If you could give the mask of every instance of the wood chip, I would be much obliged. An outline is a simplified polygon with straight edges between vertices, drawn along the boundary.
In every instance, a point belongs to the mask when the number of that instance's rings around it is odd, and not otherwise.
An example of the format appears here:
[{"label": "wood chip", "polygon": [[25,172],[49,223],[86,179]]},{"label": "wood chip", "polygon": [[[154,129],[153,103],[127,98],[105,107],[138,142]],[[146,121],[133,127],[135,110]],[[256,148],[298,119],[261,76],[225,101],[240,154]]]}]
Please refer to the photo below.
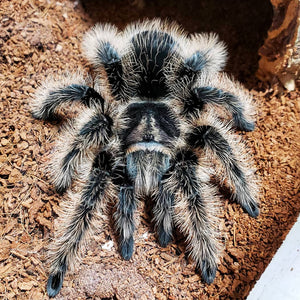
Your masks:
[{"label": "wood chip", "polygon": [[31,290],[34,284],[34,282],[20,282],[18,285],[18,287],[20,290],[27,291]]}]

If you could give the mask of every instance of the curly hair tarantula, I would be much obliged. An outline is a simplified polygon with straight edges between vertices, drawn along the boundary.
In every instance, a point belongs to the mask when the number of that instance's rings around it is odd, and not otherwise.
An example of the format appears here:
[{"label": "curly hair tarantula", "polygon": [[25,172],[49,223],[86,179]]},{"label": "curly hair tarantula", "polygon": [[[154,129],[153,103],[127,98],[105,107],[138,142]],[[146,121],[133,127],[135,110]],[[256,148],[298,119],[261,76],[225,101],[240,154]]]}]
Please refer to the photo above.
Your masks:
[{"label": "curly hair tarantula", "polygon": [[257,198],[257,181],[244,145],[235,130],[250,131],[254,130],[252,102],[252,97],[242,86],[221,72],[226,60],[226,50],[215,34],[199,34],[187,35],[177,25],[156,20],[133,23],[120,32],[112,25],[97,25],[84,35],[83,46],[86,56],[93,66],[96,76],[92,77],[79,72],[75,75],[61,76],[57,79],[47,80],[37,92],[32,105],[33,116],[38,119],[51,120],[57,118],[61,108],[65,108],[75,102],[81,103],[82,111],[68,126],[63,134],[51,165],[53,183],[60,194],[69,189],[73,180],[86,176],[72,206],[68,208],[67,217],[59,237],[54,243],[51,255],[51,267],[47,287],[48,295],[53,298],[61,289],[65,272],[72,264],[91,228],[96,215],[108,200],[115,204],[114,218],[119,236],[119,246],[122,257],[127,261],[132,257],[134,245],[134,215],[139,199],[150,196],[153,200],[153,214],[160,245],[164,247],[171,241],[175,225],[186,236],[187,248],[205,282],[212,283],[215,278],[220,250],[217,227],[219,199],[214,182],[228,185],[234,198],[250,216],[257,217],[259,213]]}]

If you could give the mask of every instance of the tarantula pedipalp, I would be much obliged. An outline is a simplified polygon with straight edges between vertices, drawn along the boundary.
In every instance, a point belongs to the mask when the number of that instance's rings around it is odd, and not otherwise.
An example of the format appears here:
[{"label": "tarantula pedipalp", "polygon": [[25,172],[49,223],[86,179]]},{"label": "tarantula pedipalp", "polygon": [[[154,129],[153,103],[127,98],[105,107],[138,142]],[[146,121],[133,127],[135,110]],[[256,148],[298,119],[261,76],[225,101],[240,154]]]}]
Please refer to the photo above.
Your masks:
[{"label": "tarantula pedipalp", "polygon": [[215,35],[197,34],[188,37],[177,25],[156,20],[134,23],[121,32],[111,25],[97,25],[85,35],[83,45],[87,57],[94,67],[97,75],[94,80],[79,73],[47,81],[37,92],[32,107],[33,116],[38,119],[49,120],[57,117],[60,109],[78,101],[85,109],[66,130],[52,162],[52,181],[60,194],[68,189],[84,162],[91,161],[90,166],[84,169],[86,180],[72,208],[51,253],[51,267],[47,287],[48,295],[54,297],[61,288],[66,270],[72,263],[87,233],[91,231],[93,220],[101,205],[108,199],[116,204],[115,217],[121,255],[128,261],[133,253],[133,239],[135,227],[133,215],[139,199],[150,195],[154,202],[153,210],[159,243],[164,247],[170,242],[175,225],[186,235],[188,249],[205,281],[210,284],[215,278],[219,254],[218,234],[216,228],[216,204],[220,202],[210,178],[209,170],[213,165],[220,182],[226,181],[231,189],[233,198],[253,217],[258,216],[257,185],[255,176],[241,139],[234,132],[234,127],[239,130],[250,131],[255,128],[252,119],[252,97],[244,88],[221,71],[226,59],[225,47]]}]

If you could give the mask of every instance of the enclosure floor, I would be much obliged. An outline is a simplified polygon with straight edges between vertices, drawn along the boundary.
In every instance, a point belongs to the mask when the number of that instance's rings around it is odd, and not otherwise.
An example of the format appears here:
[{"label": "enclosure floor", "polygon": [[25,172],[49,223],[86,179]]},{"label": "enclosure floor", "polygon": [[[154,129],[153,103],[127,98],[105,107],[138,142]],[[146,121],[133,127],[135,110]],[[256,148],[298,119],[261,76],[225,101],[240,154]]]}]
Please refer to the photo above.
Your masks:
[{"label": "enclosure floor", "polygon": [[[195,273],[193,261],[187,258],[181,237],[175,234],[175,239],[168,247],[162,248],[158,245],[149,213],[142,204],[138,211],[141,216],[135,238],[135,253],[129,262],[122,260],[119,254],[111,220],[104,220],[87,248],[82,262],[77,264],[75,270],[67,273],[62,290],[56,299],[245,299],[254,284],[264,270],[296,220],[300,210],[299,195],[299,146],[300,128],[299,119],[300,91],[286,92],[277,84],[269,86],[257,81],[254,76],[257,63],[257,50],[262,43],[271,19],[269,5],[265,1],[225,1],[229,7],[221,7],[212,1],[151,1],[143,7],[139,7],[140,1],[99,1],[97,6],[90,1],[83,1],[89,15],[78,1],[14,0],[1,0],[0,6],[0,212],[0,299],[47,299],[45,292],[48,268],[46,261],[46,249],[59,223],[59,206],[67,199],[56,194],[43,170],[48,161],[58,135],[58,127],[54,124],[33,120],[29,110],[29,99],[45,76],[53,71],[74,70],[87,65],[81,54],[80,45],[83,33],[97,21],[111,22],[122,28],[129,22],[144,17],[167,17],[171,20],[177,20],[188,32],[216,31],[228,45],[230,58],[227,70],[251,89],[258,106],[257,126],[254,132],[243,134],[253,154],[261,182],[261,213],[257,219],[251,218],[236,204],[224,199],[223,215],[219,226],[224,238],[224,257],[220,263],[215,281],[210,286],[202,282],[201,276]],[[235,4],[245,2],[244,7]]]}]

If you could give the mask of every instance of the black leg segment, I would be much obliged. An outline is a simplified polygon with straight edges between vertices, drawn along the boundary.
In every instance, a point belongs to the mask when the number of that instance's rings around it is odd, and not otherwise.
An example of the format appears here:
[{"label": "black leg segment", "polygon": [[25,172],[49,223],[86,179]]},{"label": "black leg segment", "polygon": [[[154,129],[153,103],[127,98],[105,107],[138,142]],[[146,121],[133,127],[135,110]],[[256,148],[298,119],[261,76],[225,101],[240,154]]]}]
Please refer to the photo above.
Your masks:
[{"label": "black leg segment", "polygon": [[214,87],[205,86],[207,87],[200,87],[193,89],[191,95],[184,105],[184,110],[187,114],[195,109],[201,110],[204,104],[212,104],[224,106],[232,115],[235,125],[238,129],[246,131],[254,131],[254,123],[247,121],[244,114],[244,110],[243,105],[239,99],[234,95],[230,93]]},{"label": "black leg segment", "polygon": [[61,264],[60,270],[55,273],[54,275],[50,274],[47,283],[47,293],[50,298],[55,297],[61,289],[62,287],[63,282],[67,267],[66,268],[66,264]]},{"label": "black leg segment", "polygon": [[214,229],[211,221],[214,217],[210,212],[211,210],[209,206],[213,206],[210,197],[210,189],[199,181],[196,171],[197,165],[197,156],[191,151],[186,151],[178,154],[173,172],[174,184],[176,181],[176,188],[177,194],[175,198],[175,221],[180,230],[186,235],[186,239],[188,243],[188,249],[190,254],[195,261],[198,269],[200,269],[205,282],[210,283],[214,280],[217,268],[218,250],[218,243]]},{"label": "black leg segment", "polygon": [[53,90],[49,90],[43,98],[39,99],[40,103],[37,108],[34,108],[32,114],[37,119],[52,120],[57,118],[56,112],[59,107],[64,104],[73,102],[77,101],[83,104],[88,107],[90,107],[93,105],[100,105],[103,113],[104,107],[104,100],[100,94],[92,88],[88,86],[84,85],[75,84],[71,84],[71,85]]},{"label": "black leg segment", "polygon": [[134,244],[133,235],[135,229],[134,220],[134,213],[136,209],[136,201],[134,195],[134,191],[132,186],[124,186],[120,188],[119,197],[119,201],[117,205],[117,210],[115,214],[116,225],[119,232],[119,241],[120,251],[122,256],[125,260],[129,260],[132,257]]},{"label": "black leg segment", "polygon": [[103,65],[105,69],[109,83],[111,87],[112,94],[116,97],[116,100],[121,100],[120,95],[124,86],[123,73],[121,58],[115,49],[109,42],[104,42],[97,50],[97,54],[99,59]]},{"label": "black leg segment", "polygon": [[[97,113],[91,117],[89,121],[84,124],[78,131],[74,137],[69,143],[66,140],[67,147],[69,147],[67,153],[63,156],[59,165],[54,168],[53,173],[52,179],[58,193],[62,193],[66,191],[70,186],[75,173],[78,167],[82,162],[82,158],[87,155],[90,150],[94,147],[98,147],[107,143],[109,138],[112,133],[112,121],[110,117],[101,113]],[[61,145],[65,147],[65,144]]]},{"label": "black leg segment", "polygon": [[156,224],[158,236],[158,241],[162,247],[166,247],[172,238],[172,232],[174,225],[173,219],[174,201],[174,194],[169,191],[166,187],[166,184],[168,180],[168,177],[164,176],[162,180],[161,184],[158,189],[154,195],[154,199],[155,205],[153,210],[154,216],[154,220]]},{"label": "black leg segment", "polygon": [[226,174],[235,190],[233,196],[248,214],[253,217],[257,217],[259,213],[258,205],[253,194],[249,183],[252,179],[246,177],[241,164],[243,160],[241,155],[239,163],[230,144],[216,128],[211,126],[200,126],[195,128],[194,128],[187,140],[188,144],[195,148],[198,147],[210,150],[214,156],[220,160],[226,172]]},{"label": "black leg segment", "polygon": [[[50,297],[54,297],[58,293],[62,286],[64,275],[70,264],[72,264],[78,255],[83,241],[87,234],[87,233],[91,231],[92,223],[99,204],[102,199],[106,189],[108,180],[110,176],[109,164],[107,161],[108,157],[105,152],[101,152],[94,160],[93,167],[89,179],[82,192],[79,200],[74,207],[70,207],[68,213],[68,218],[61,230],[61,235],[59,239],[57,239],[53,247],[51,257],[51,267],[47,287],[47,292]],[[105,164],[101,163],[106,160]]]}]

